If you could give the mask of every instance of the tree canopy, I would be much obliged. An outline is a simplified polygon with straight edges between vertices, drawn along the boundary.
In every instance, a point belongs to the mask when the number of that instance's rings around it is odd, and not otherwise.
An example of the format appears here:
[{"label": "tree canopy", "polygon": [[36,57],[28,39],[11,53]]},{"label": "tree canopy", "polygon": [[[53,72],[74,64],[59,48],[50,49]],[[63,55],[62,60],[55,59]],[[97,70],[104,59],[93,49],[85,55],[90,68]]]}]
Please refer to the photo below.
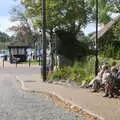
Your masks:
[{"label": "tree canopy", "polygon": [[11,19],[12,22],[19,22],[19,23],[15,25],[10,27],[9,29],[10,31],[14,31],[15,34],[14,34],[16,38],[16,40],[23,42],[23,43],[28,45],[32,45],[33,41],[33,34],[31,26],[31,19],[28,18],[25,13],[25,9],[23,5],[16,5],[18,6],[14,6],[10,11]]},{"label": "tree canopy", "polygon": [[[111,19],[111,15],[114,13],[120,13],[120,1],[118,0],[98,0],[98,9],[99,23],[107,24]],[[89,3],[91,7],[94,7],[92,9],[94,13],[96,8],[95,9],[96,6],[96,0],[88,0]]]},{"label": "tree canopy", "polygon": [[[46,8],[47,28],[50,29],[56,28],[57,29],[61,29],[61,28],[65,30],[70,31],[74,33],[75,33],[79,32],[82,27],[86,25],[89,20],[88,18],[89,18],[90,9],[86,2],[83,0],[51,0],[47,0],[46,3]],[[34,20],[33,25],[39,28],[42,24],[42,19],[39,18],[42,18],[42,2],[41,0],[37,0],[35,3],[33,0],[25,0],[22,2],[27,9],[27,13],[28,17],[32,17]]]},{"label": "tree canopy", "polygon": [[10,38],[8,34],[5,33],[0,31],[0,42],[5,42],[9,41],[9,37]]}]

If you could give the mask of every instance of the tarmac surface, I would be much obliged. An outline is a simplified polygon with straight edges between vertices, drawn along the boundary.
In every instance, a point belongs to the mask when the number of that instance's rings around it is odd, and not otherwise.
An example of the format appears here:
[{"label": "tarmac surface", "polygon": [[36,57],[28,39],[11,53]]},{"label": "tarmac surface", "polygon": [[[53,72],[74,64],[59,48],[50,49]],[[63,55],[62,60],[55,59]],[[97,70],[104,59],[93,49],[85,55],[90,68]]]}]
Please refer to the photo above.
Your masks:
[{"label": "tarmac surface", "polygon": [[75,113],[68,111],[61,107],[56,105],[49,96],[44,95],[43,93],[38,93],[40,94],[34,93],[26,92],[20,89],[21,86],[16,79],[16,76],[21,75],[23,76],[36,77],[39,73],[40,72],[39,67],[35,67],[29,68],[29,67],[25,65],[24,68],[22,65],[20,68],[20,66],[16,68],[14,65],[10,65],[7,63],[5,63],[5,68],[2,68],[2,66],[0,66],[0,120],[86,120],[81,118]]},{"label": "tarmac surface", "polygon": [[[10,72],[11,76],[16,76],[16,78],[21,84],[21,86],[20,86],[23,90],[31,92],[32,93],[26,93],[28,94],[39,93],[36,95],[40,95],[42,93],[46,94],[46,93],[50,95],[55,96],[61,100],[64,101],[65,104],[69,104],[72,109],[75,105],[76,106],[82,109],[82,110],[95,117],[93,117],[86,120],[95,120],[96,116],[98,119],[105,120],[120,120],[120,99],[118,98],[110,98],[112,99],[102,97],[103,95],[103,93],[92,93],[87,89],[78,88],[70,87],[65,87],[67,86],[53,84],[47,83],[42,82],[42,80],[40,76],[40,71],[39,67],[35,66],[33,66],[30,68],[27,66],[21,65],[17,68],[14,67],[16,66],[12,66],[8,64],[4,71],[5,73]],[[79,118],[76,119],[76,114],[70,113],[67,111],[70,114],[72,114],[70,118],[68,118],[66,117],[67,120],[79,120]],[[62,111],[66,112],[65,109],[62,109]],[[46,99],[49,101],[51,101],[51,99]],[[46,118],[44,119],[40,119],[43,120],[47,120]],[[61,118],[60,118],[60,120],[65,120]],[[9,77],[7,79],[11,77],[9,75]],[[52,104],[52,106],[54,105],[56,104]],[[4,75],[7,76],[7,75],[8,74]],[[22,94],[24,93],[23,91]],[[57,120],[56,118],[55,120]]]}]

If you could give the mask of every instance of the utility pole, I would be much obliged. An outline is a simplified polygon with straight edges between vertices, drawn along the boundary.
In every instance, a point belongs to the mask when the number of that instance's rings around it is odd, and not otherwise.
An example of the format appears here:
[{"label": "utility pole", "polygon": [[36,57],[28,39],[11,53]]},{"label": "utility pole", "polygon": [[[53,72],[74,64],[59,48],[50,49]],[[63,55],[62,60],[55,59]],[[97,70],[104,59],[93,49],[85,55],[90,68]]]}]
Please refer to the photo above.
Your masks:
[{"label": "utility pole", "polygon": [[42,0],[42,13],[43,27],[42,31],[43,35],[42,33],[43,47],[43,81],[46,81],[46,46],[47,48],[46,43],[47,45],[46,36],[46,0]]},{"label": "utility pole", "polygon": [[97,75],[98,71],[98,61],[99,63],[98,58],[98,0],[96,0],[96,42],[95,40],[96,46],[96,47],[95,51],[96,49],[95,54],[95,59],[96,57],[95,66],[95,75]]}]

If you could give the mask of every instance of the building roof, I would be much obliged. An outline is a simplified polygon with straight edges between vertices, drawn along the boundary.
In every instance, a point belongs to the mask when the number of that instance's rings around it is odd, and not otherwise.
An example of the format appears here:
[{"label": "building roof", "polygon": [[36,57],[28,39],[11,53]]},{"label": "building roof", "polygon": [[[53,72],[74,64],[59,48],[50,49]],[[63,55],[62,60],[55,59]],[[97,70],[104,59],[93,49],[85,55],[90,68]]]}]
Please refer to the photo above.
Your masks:
[{"label": "building roof", "polygon": [[[116,17],[108,23],[99,31],[98,32],[98,39],[100,39],[106,32],[110,30],[115,23],[119,20],[120,20],[120,15],[119,15]],[[95,34],[90,38],[92,39],[96,39],[96,34]]]}]

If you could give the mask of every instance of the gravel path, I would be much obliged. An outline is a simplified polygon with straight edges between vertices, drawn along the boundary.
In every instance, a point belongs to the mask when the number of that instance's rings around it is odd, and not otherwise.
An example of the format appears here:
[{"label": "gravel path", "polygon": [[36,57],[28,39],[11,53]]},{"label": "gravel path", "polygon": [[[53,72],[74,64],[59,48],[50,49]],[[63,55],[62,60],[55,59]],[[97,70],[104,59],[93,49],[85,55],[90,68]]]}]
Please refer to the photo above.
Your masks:
[{"label": "gravel path", "polygon": [[[33,93],[31,93],[25,92],[17,88],[19,88],[20,87],[18,83],[16,82],[15,75],[19,74],[30,74],[34,72],[34,70],[26,68],[27,69],[22,68],[18,69],[14,68],[6,68],[4,69],[0,68],[0,90],[0,120],[82,120],[84,119],[80,118],[74,113],[67,111],[61,107],[59,107],[53,103],[53,101],[48,97],[42,94],[37,95]],[[38,71],[39,73],[39,68]]]}]

